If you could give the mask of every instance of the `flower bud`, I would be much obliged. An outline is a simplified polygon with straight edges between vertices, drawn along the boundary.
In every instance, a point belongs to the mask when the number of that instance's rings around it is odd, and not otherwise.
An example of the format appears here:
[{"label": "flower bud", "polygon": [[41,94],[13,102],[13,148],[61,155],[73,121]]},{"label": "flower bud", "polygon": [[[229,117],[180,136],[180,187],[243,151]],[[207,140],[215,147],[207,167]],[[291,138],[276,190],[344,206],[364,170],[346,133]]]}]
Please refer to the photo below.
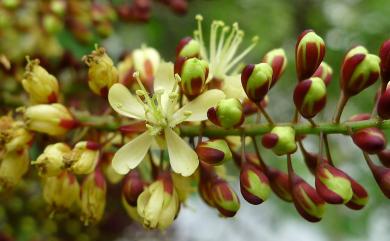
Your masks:
[{"label": "flower bud", "polygon": [[232,154],[228,145],[225,140],[221,139],[213,139],[215,140],[211,140],[205,141],[199,144],[196,148],[196,152],[199,158],[199,160],[211,165],[220,165],[226,161],[232,158]]},{"label": "flower bud", "polygon": [[191,58],[194,57],[199,57],[200,53],[200,45],[198,41],[190,37],[186,37],[181,40],[180,41],[176,48],[176,58],[181,57]]},{"label": "flower bud", "polygon": [[43,186],[43,197],[53,211],[60,210],[69,209],[75,202],[79,200],[80,189],[76,177],[71,173],[64,171],[57,176],[49,177],[45,178]]},{"label": "flower bud", "polygon": [[31,106],[26,109],[24,115],[28,129],[34,131],[44,133],[53,136],[60,136],[64,135],[71,129],[77,127],[77,122],[67,108],[60,104],[54,103],[56,104],[43,104]]},{"label": "flower bud", "polygon": [[25,129],[23,121],[15,121],[9,116],[0,116],[0,153],[3,151],[9,152],[21,150],[28,146],[33,139],[33,135]]},{"label": "flower bud", "polygon": [[390,151],[389,149],[385,149],[377,153],[378,158],[383,165],[389,168],[390,168]]},{"label": "flower bud", "polygon": [[353,196],[353,192],[349,178],[344,172],[332,166],[326,162],[321,162],[317,167],[315,178],[315,185],[318,193],[327,203],[334,204],[340,204],[349,202]]},{"label": "flower bud", "polygon": [[[369,128],[365,128],[354,132],[351,136],[353,141],[359,148],[368,153],[373,154],[377,153],[385,149],[386,145],[386,139],[384,133],[379,129],[375,127],[371,127]],[[348,120],[351,121],[358,121],[367,120],[371,118],[372,117],[368,114],[360,114],[353,116]]]},{"label": "flower bud", "polygon": [[276,155],[281,155],[290,154],[295,152],[297,148],[295,140],[295,131],[292,127],[288,126],[276,126],[268,133],[262,136],[262,142],[263,146],[267,148],[272,150]]},{"label": "flower bud", "polygon": [[385,92],[380,95],[379,98],[377,105],[377,112],[379,117],[386,120],[390,119],[390,88],[387,88]]},{"label": "flower bud", "polygon": [[244,121],[244,115],[243,108],[241,103],[238,99],[234,98],[227,98],[229,99],[224,99],[219,102],[216,107],[212,107],[208,110],[207,115],[209,120],[214,123],[214,124],[224,128],[235,128],[240,126]]},{"label": "flower bud", "polygon": [[353,178],[349,177],[349,181],[350,180],[353,193],[353,195],[350,201],[345,204],[345,205],[351,209],[355,210],[359,210],[361,209],[367,204],[368,200],[368,194],[364,187],[354,180]]},{"label": "flower bud", "polygon": [[134,82],[133,73],[134,75],[134,67],[132,55],[128,53],[126,53],[126,55],[121,57],[121,61],[117,64],[118,74],[118,79],[119,83],[120,83],[127,86],[131,86]]},{"label": "flower bud", "polygon": [[301,143],[299,143],[301,151],[303,155],[305,163],[307,167],[312,174],[315,174],[318,160],[322,160],[320,159],[319,158],[319,154],[307,151],[303,146]]},{"label": "flower bud", "polygon": [[45,148],[43,153],[39,156],[38,157],[36,161],[32,163],[32,164],[37,166],[39,170],[39,174],[42,176],[50,177],[55,176],[61,173],[64,167],[64,162],[63,158],[65,154],[69,153],[71,150],[69,146],[63,143],[55,143],[57,144],[53,144],[49,145]]},{"label": "flower bud", "polygon": [[380,63],[381,75],[383,83],[385,86],[390,80],[390,39],[388,39],[382,44],[379,52],[379,56],[381,61]]},{"label": "flower bud", "polygon": [[294,91],[294,95],[293,97],[295,105],[298,110],[303,117],[308,118],[312,118],[317,114],[325,107],[326,103],[326,87],[322,79],[315,77],[310,78],[302,81],[298,83]]},{"label": "flower bud", "polygon": [[281,199],[287,202],[291,202],[292,200],[292,195],[290,189],[289,178],[287,173],[278,170],[278,169],[270,167],[267,167],[266,176],[267,174],[272,191]]},{"label": "flower bud", "polygon": [[198,192],[200,196],[205,203],[211,207],[215,207],[214,201],[213,200],[211,186],[212,184],[210,180],[203,180],[201,179],[198,185]]},{"label": "flower bud", "polygon": [[327,87],[330,83],[332,79],[333,70],[332,69],[327,63],[323,61],[314,73],[312,77],[317,77],[321,78],[324,82]]},{"label": "flower bud", "polygon": [[343,92],[347,96],[353,96],[359,93],[371,85],[375,83],[379,76],[380,67],[379,66],[380,59],[375,55],[368,53],[367,49],[362,46],[358,46],[351,49],[346,55],[343,61],[341,72],[342,80],[341,78],[340,86]]},{"label": "flower bud", "polygon": [[273,72],[272,68],[269,64],[265,63],[261,63],[256,65],[252,64],[247,65],[243,70],[241,76],[241,81],[243,88],[247,95],[249,99],[258,104],[265,96],[269,90],[271,85],[273,76]]},{"label": "flower bud", "polygon": [[239,209],[240,208],[240,204],[239,199],[237,195],[229,184],[224,180],[220,178],[215,178],[213,181],[211,188],[211,193],[213,202],[218,210],[222,216],[227,217],[233,217]]},{"label": "flower bud", "polygon": [[296,66],[297,76],[299,81],[310,78],[314,73],[323,60],[325,53],[325,44],[322,38],[316,34],[313,30],[305,30],[299,37],[297,41],[295,50]]},{"label": "flower bud", "polygon": [[70,169],[73,173],[78,174],[89,174],[94,171],[100,157],[100,145],[94,142],[90,141],[82,141],[77,143],[70,153],[64,154],[64,162],[66,167]]},{"label": "flower bud", "polygon": [[144,190],[145,184],[137,170],[131,170],[127,175],[124,181],[122,188],[122,195],[125,199],[128,205],[135,207],[137,204],[137,200],[139,196]]},{"label": "flower bud", "polygon": [[325,204],[324,200],[318,194],[316,190],[310,185],[300,177],[295,174],[292,174],[291,181],[291,185],[293,201],[296,208],[300,215],[308,221],[311,222],[317,222],[321,220],[324,212]]},{"label": "flower bud", "polygon": [[95,94],[105,97],[108,95],[108,91],[112,85],[118,82],[118,71],[114,65],[112,60],[106,53],[105,48],[98,48],[96,45],[96,49],[89,55],[83,57],[83,61],[87,64],[89,68],[88,73],[88,84],[90,88]]},{"label": "flower bud", "polygon": [[80,196],[80,205],[82,214],[81,215],[81,221],[83,221],[85,225],[92,223],[97,223],[102,219],[104,212],[106,201],[106,182],[100,170],[96,169],[93,173],[87,175],[82,184]]},{"label": "flower bud", "polygon": [[370,163],[369,165],[372,172],[376,181],[382,192],[386,197],[390,199],[390,168],[388,168],[373,164],[374,163]]},{"label": "flower bud", "polygon": [[21,150],[13,152],[6,152],[2,158],[0,165],[0,187],[5,188],[3,189],[8,189],[12,188],[18,184],[22,177],[27,171],[29,166],[28,150],[26,148]]},{"label": "flower bud", "polygon": [[240,188],[242,196],[244,197],[246,201],[254,205],[258,205],[267,200],[271,192],[270,184],[266,175],[258,168],[252,164],[248,163],[244,163],[241,169],[240,178]]},{"label": "flower bud", "polygon": [[143,221],[143,225],[148,228],[155,229],[153,228],[165,229],[170,226],[177,215],[179,210],[180,204],[178,196],[169,173],[164,173],[164,175],[159,177],[159,179],[154,182],[142,192],[139,196],[137,200],[137,210],[139,215]]},{"label": "flower bud", "polygon": [[139,73],[139,76],[144,85],[149,89],[147,90],[151,91],[152,90],[154,77],[160,64],[160,56],[158,52],[158,51],[153,48],[143,46],[139,49],[134,50],[132,53],[133,62],[134,66],[134,71]]},{"label": "flower bud", "polygon": [[59,93],[59,88],[57,79],[52,75],[47,72],[44,68],[39,65],[39,59],[31,60],[27,59],[28,63],[27,63],[25,72],[24,77],[22,81],[22,85],[25,91],[29,94],[31,102],[35,104],[41,104],[52,103],[57,102]]},{"label": "flower bud", "polygon": [[181,57],[176,60],[174,67],[175,73],[179,74],[180,78],[181,78],[180,85],[182,91],[190,100],[193,99],[199,95],[204,91],[205,85],[208,75],[208,64],[206,61],[195,58],[187,58]]},{"label": "flower bud", "polygon": [[262,61],[264,63],[268,63],[272,68],[273,72],[272,77],[272,81],[270,87],[271,88],[274,86],[284,72],[287,65],[287,58],[285,52],[282,48],[278,48],[280,49],[274,49],[268,52],[267,52]]}]

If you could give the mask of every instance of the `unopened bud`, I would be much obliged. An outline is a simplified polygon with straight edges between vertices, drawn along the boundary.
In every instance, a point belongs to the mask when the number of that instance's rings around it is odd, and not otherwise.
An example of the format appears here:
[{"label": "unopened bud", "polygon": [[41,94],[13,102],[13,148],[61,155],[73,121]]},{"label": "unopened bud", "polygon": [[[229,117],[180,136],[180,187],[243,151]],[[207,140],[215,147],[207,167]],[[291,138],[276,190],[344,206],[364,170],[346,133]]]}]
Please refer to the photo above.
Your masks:
[{"label": "unopened bud", "polygon": [[32,163],[32,164],[37,166],[39,170],[39,174],[42,176],[51,177],[51,176],[55,176],[61,173],[64,167],[64,162],[63,158],[65,154],[69,153],[71,150],[69,146],[63,143],[55,143],[57,144],[53,144],[49,145],[45,148],[43,153],[39,156],[38,157],[36,161]]},{"label": "unopened bud", "polygon": [[204,91],[206,81],[208,77],[208,64],[206,61],[195,58],[187,58],[181,57],[176,60],[174,68],[175,73],[179,74],[180,78],[181,78],[180,85],[182,91],[189,99],[193,99],[199,95]]},{"label": "unopened bud", "polygon": [[52,211],[59,211],[68,209],[75,203],[79,200],[80,190],[79,185],[75,176],[71,173],[64,171],[57,176],[49,177],[45,178],[43,186],[43,196],[44,200],[48,203]]},{"label": "unopened bud", "polygon": [[385,120],[386,120],[390,119],[390,88],[387,88],[385,92],[380,95],[377,105],[377,112],[379,117]]},{"label": "unopened bud", "polygon": [[156,49],[150,47],[146,47],[144,46],[138,49],[137,49],[132,52],[132,56],[134,67],[134,71],[139,73],[140,78],[143,83],[147,87],[149,91],[152,90],[153,85],[153,81],[160,65],[160,55]]},{"label": "unopened bud", "polygon": [[199,144],[196,148],[196,152],[199,158],[199,160],[211,165],[220,165],[226,161],[232,158],[232,154],[228,145],[225,140],[221,139],[213,139],[215,140],[211,140],[205,141]]},{"label": "unopened bud", "polygon": [[214,182],[212,183],[211,192],[212,198],[216,208],[217,208],[221,215],[225,217],[232,217],[236,214],[240,207],[240,204],[239,199],[237,195],[232,188],[225,180],[218,178],[212,181]]},{"label": "unopened bud", "polygon": [[274,49],[268,52],[267,52],[262,61],[264,63],[268,63],[272,68],[273,69],[272,80],[270,87],[271,88],[274,86],[284,72],[287,65],[287,58],[285,52],[282,48],[278,48],[280,49]]},{"label": "unopened bud", "polygon": [[200,45],[198,41],[190,37],[186,37],[181,40],[180,41],[176,48],[176,58],[181,57],[191,58],[194,57],[199,57],[200,53]]},{"label": "unopened bud", "polygon": [[353,191],[351,185],[349,177],[342,171],[332,166],[328,162],[323,162],[318,165],[316,172],[315,179],[315,185],[318,193],[327,203],[334,204],[339,204],[346,203],[350,201],[353,195]]},{"label": "unopened bud", "polygon": [[32,141],[33,137],[32,133],[26,130],[23,121],[14,121],[13,118],[7,115],[8,116],[0,116],[0,153],[3,151],[9,152],[22,150]]},{"label": "unopened bud", "polygon": [[340,84],[340,86],[345,95],[349,96],[353,96],[358,94],[363,90],[375,83],[379,76],[380,69],[379,64],[380,60],[378,56],[368,53],[367,49],[362,46],[358,46],[351,49],[346,55],[343,61],[342,68],[342,78]]},{"label": "unopened bud", "polygon": [[137,200],[140,194],[143,192],[145,185],[144,181],[141,179],[140,174],[135,170],[133,170],[129,172],[125,178],[122,188],[122,194],[126,201],[128,205],[133,206],[133,207],[137,205]]},{"label": "unopened bud", "polygon": [[326,103],[326,87],[322,79],[315,77],[310,78],[302,81],[298,83],[294,91],[294,95],[293,97],[295,105],[298,110],[303,117],[308,118],[312,118],[321,111],[325,107]]},{"label": "unopened bud", "polygon": [[269,167],[267,167],[267,171],[266,174],[269,180],[272,191],[281,199],[287,202],[291,202],[292,200],[292,195],[291,193],[288,174],[279,170],[275,168]]},{"label": "unopened bud", "polygon": [[389,149],[385,149],[377,153],[377,155],[381,163],[385,166],[389,168],[390,168],[390,151]]},{"label": "unopened bud", "polygon": [[0,187],[5,189],[9,189],[14,187],[18,184],[22,177],[27,171],[29,166],[28,150],[26,148],[21,150],[12,152],[6,152],[2,158],[0,165]]},{"label": "unopened bud", "polygon": [[381,60],[380,64],[381,74],[382,80],[384,85],[388,85],[387,84],[390,80],[390,39],[388,39],[382,44],[379,52],[379,56]]},{"label": "unopened bud", "polygon": [[28,129],[34,131],[44,133],[53,136],[61,136],[66,134],[70,130],[77,127],[77,122],[67,108],[61,104],[54,103],[56,104],[43,104],[31,106],[26,109],[24,113]]},{"label": "unopened bud", "polygon": [[353,193],[353,195],[350,201],[345,204],[345,205],[351,209],[355,210],[359,210],[363,208],[364,208],[368,201],[368,194],[364,187],[361,185],[356,181],[353,178],[349,177],[349,181],[350,180]]},{"label": "unopened bud", "polygon": [[241,81],[243,88],[247,95],[249,99],[258,104],[266,95],[270,88],[272,81],[273,76],[273,72],[272,68],[269,64],[265,63],[261,63],[256,65],[252,64],[247,65],[243,70],[241,76]]},{"label": "unopened bud", "polygon": [[44,68],[39,65],[39,59],[31,60],[28,59],[28,63],[26,66],[24,77],[22,83],[24,90],[29,94],[31,102],[35,104],[41,104],[52,103],[57,102],[59,93],[59,88],[57,79],[52,75],[47,72]]},{"label": "unopened bud", "polygon": [[244,197],[246,201],[254,205],[258,205],[267,200],[271,192],[270,184],[266,175],[258,168],[252,164],[248,163],[244,163],[241,169],[240,178],[240,188],[242,196]]},{"label": "unopened bud", "polygon": [[332,79],[333,70],[332,69],[326,62],[321,62],[320,66],[317,69],[314,73],[312,77],[317,77],[321,78],[324,82],[327,87],[330,83]]},{"label": "unopened bud", "polygon": [[88,73],[88,82],[90,89],[96,94],[105,97],[108,95],[108,91],[112,85],[118,82],[118,71],[114,65],[113,61],[106,53],[105,49],[96,47],[96,49],[89,55],[83,57],[83,61],[87,64],[89,68]]},{"label": "unopened bud", "polygon": [[239,127],[244,121],[244,115],[243,108],[241,103],[238,99],[234,98],[227,98],[229,99],[224,99],[219,102],[216,107],[210,108],[207,113],[208,119],[216,125],[225,128],[232,128]]},{"label": "unopened bud", "polygon": [[314,31],[310,30],[305,30],[299,37],[297,41],[295,50],[296,66],[297,75],[299,81],[310,78],[314,73],[323,60],[325,53],[325,44],[322,38],[315,33]]},{"label": "unopened bud", "polygon": [[70,169],[73,173],[78,174],[89,174],[94,171],[100,157],[100,144],[90,141],[81,141],[76,144],[70,153],[69,153],[64,156],[64,160],[66,167]]},{"label": "unopened bud", "polygon": [[81,219],[85,225],[89,225],[91,223],[97,223],[102,219],[104,212],[106,201],[106,192],[107,188],[105,179],[100,170],[96,170],[87,176],[86,176],[82,184],[80,197]]},{"label": "unopened bud", "polygon": [[277,126],[272,129],[269,133],[265,134],[262,138],[262,142],[263,146],[267,148],[272,150],[276,155],[282,155],[294,153],[296,151],[297,147],[295,140],[295,131],[292,127],[288,126]]}]

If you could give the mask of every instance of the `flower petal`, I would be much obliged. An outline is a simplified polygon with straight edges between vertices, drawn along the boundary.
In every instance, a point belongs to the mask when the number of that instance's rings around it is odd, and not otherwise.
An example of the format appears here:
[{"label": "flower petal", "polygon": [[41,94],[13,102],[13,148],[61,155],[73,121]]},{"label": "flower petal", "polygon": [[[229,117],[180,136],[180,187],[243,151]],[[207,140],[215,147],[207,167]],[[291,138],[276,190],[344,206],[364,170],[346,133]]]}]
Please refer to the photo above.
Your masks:
[{"label": "flower petal", "polygon": [[121,174],[125,174],[129,172],[129,170],[135,168],[144,158],[146,154],[149,149],[153,139],[153,136],[148,133],[149,132],[145,132],[126,144],[117,151],[114,156],[112,162],[112,166],[117,173]]},{"label": "flower petal", "polygon": [[164,130],[170,162],[172,168],[174,172],[178,173],[184,176],[189,176],[193,174],[197,168],[199,164],[198,156],[192,148],[179,136],[170,128],[165,128]]},{"label": "flower petal", "polygon": [[143,120],[145,119],[145,112],[143,107],[137,100],[135,96],[131,94],[129,90],[124,85],[117,83],[112,86],[109,91],[108,98],[110,104],[113,109],[118,113],[125,116],[132,118]]},{"label": "flower petal", "polygon": [[179,120],[183,118],[184,114],[189,110],[192,114],[185,120],[188,121],[199,121],[206,120],[207,118],[207,113],[208,109],[216,105],[221,100],[225,98],[225,95],[221,90],[213,89],[205,92],[190,102],[186,104],[174,114],[173,119],[174,120]]},{"label": "flower petal", "polygon": [[163,90],[163,93],[161,97],[161,104],[164,111],[165,111],[168,103],[170,93],[172,93],[173,88],[176,83],[176,81],[174,77],[174,67],[173,63],[169,62],[161,62],[157,71],[154,80],[154,91],[156,92],[159,90]]},{"label": "flower petal", "polygon": [[224,81],[222,89],[226,96],[226,98],[236,98],[242,101],[243,100],[246,98],[247,98],[247,96],[242,86],[241,79],[240,75],[235,75],[233,76],[227,76]]}]

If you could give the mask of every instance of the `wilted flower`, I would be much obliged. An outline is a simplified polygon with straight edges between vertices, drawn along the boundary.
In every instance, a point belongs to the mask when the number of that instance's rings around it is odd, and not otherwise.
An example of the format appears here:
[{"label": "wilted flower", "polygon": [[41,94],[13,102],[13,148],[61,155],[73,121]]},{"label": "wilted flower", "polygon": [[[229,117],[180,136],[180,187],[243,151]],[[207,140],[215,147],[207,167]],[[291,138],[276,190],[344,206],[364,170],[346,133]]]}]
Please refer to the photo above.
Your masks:
[{"label": "wilted flower", "polygon": [[17,151],[23,149],[32,141],[33,135],[25,129],[25,124],[21,121],[15,121],[12,117],[7,115],[8,116],[1,116],[0,119],[0,154],[2,150],[3,151],[9,152],[13,151]]},{"label": "wilted flower", "polygon": [[193,174],[199,163],[198,157],[193,149],[184,141],[180,137],[173,129],[179,124],[184,121],[201,121],[207,119],[207,110],[225,97],[221,90],[208,90],[178,110],[178,84],[173,74],[173,65],[170,63],[162,63],[157,72],[154,84],[155,94],[151,98],[139,79],[142,89],[137,91],[137,96],[132,95],[124,85],[116,84],[110,89],[108,98],[111,106],[114,110],[120,114],[128,117],[146,121],[148,130],[125,145],[117,151],[112,161],[112,165],[117,172],[121,174],[125,174],[131,169],[135,168],[144,158],[152,143],[154,138],[162,133],[166,143],[172,169],[176,172],[186,176]]},{"label": "wilted flower", "polygon": [[294,153],[296,151],[297,147],[295,140],[295,131],[292,127],[288,126],[277,126],[272,129],[269,133],[265,134],[262,138],[262,142],[263,146],[267,148],[272,150],[276,155],[282,155]]},{"label": "wilted flower", "polygon": [[274,86],[284,72],[287,65],[287,58],[285,52],[282,48],[277,48],[279,49],[274,49],[268,52],[267,52],[262,61],[264,63],[268,63],[272,68],[273,72],[272,77],[272,81],[270,87],[271,88]]},{"label": "wilted flower", "polygon": [[65,167],[64,159],[64,155],[70,152],[71,150],[69,146],[67,144],[63,143],[55,143],[57,144],[52,144],[47,146],[42,154],[38,156],[37,160],[31,164],[38,166],[39,172],[40,175],[49,177],[58,175]]},{"label": "wilted flower", "polygon": [[22,177],[27,171],[29,166],[28,150],[26,148],[18,151],[8,152],[5,153],[0,162],[0,187],[7,189],[12,188],[18,184]]},{"label": "wilted flower", "polygon": [[207,112],[207,116],[210,121],[219,126],[225,128],[234,128],[238,127],[243,123],[245,119],[242,104],[238,99],[234,98],[224,99],[219,101],[215,107],[211,107]]},{"label": "wilted flower", "polygon": [[230,149],[225,140],[221,139],[215,139],[211,140],[205,141],[199,144],[196,148],[196,152],[199,158],[199,160],[211,165],[220,165],[226,161],[232,158],[232,155]]},{"label": "wilted flower", "polygon": [[88,174],[93,172],[99,160],[100,156],[100,145],[92,141],[81,141],[76,144],[72,150],[72,151],[64,155],[64,163],[66,167],[70,169],[73,173],[78,174]]}]

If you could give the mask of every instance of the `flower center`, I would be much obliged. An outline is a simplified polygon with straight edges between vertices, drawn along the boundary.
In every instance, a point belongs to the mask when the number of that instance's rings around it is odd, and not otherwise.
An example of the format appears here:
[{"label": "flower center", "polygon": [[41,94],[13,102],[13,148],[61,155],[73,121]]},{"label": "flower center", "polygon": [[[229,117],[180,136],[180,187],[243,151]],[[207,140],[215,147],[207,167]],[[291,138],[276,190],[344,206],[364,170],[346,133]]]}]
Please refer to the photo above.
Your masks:
[{"label": "flower center", "polygon": [[202,58],[209,62],[209,69],[210,73],[207,81],[209,81],[213,78],[222,79],[227,75],[230,70],[234,67],[254,48],[258,41],[258,37],[256,35],[252,40],[252,44],[238,55],[236,53],[244,37],[244,32],[239,28],[238,23],[234,23],[231,27],[225,25],[223,21],[213,21],[211,25],[209,45],[209,55],[208,55],[203,37],[202,24],[203,18],[200,14],[196,16],[198,29],[194,31],[194,39],[200,43],[200,54]]}]

